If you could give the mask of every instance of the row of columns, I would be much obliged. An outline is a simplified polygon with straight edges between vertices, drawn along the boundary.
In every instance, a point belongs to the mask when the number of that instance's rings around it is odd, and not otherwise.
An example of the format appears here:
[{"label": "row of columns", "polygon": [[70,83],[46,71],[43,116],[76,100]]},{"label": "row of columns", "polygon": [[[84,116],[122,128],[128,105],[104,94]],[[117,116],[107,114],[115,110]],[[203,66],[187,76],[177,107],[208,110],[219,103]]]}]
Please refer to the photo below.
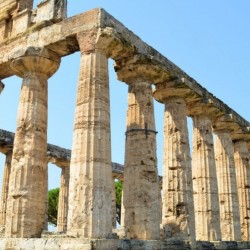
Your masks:
[{"label": "row of columns", "polygon": [[[203,113],[193,115],[194,132],[192,162],[190,153],[187,124],[187,106],[184,97],[160,93],[161,99],[155,93],[154,97],[165,104],[163,184],[162,195],[162,219],[161,215],[161,197],[158,180],[156,149],[156,138],[151,81],[139,74],[127,81],[129,85],[124,178],[123,203],[123,220],[126,238],[141,239],[159,239],[161,222],[166,237],[170,237],[193,240],[249,240],[249,154],[243,141],[236,142],[234,150],[230,132],[226,127],[217,126],[215,130],[215,148],[213,143],[212,119]],[[108,59],[104,51],[86,46],[85,36],[79,34],[77,37],[81,53],[81,61],[77,94],[70,172],[63,167],[60,196],[64,203],[60,204],[60,210],[58,214],[58,228],[64,232],[67,226],[67,234],[71,236],[94,238],[106,238],[112,233],[112,192],[113,186],[111,160],[109,87],[108,76]],[[45,194],[47,177],[46,147],[47,143],[47,80],[59,67],[60,59],[49,50],[39,54],[26,56],[16,59],[11,66],[18,76],[23,78],[18,114],[18,121],[12,158],[6,219],[6,237],[40,237],[43,229],[46,215],[46,198]],[[68,208],[64,205],[68,198]]]},{"label": "row of columns", "polygon": [[[233,240],[238,241],[242,240],[249,241],[250,237],[249,230],[249,177],[249,154],[246,142],[241,140],[233,144],[231,136],[231,128],[229,129],[226,123],[219,122],[214,125],[215,129],[212,131],[212,120],[209,114],[209,110],[201,110],[197,113],[189,110],[193,120],[193,140],[192,163],[192,172],[191,170],[190,155],[186,123],[187,111],[186,101],[181,96],[173,96],[165,98],[161,93],[161,100],[165,105],[165,118],[164,133],[165,141],[164,145],[163,188],[163,216],[162,220],[163,226],[166,236],[179,236],[179,232],[183,233],[182,238],[189,237],[199,240],[218,241],[218,240],[231,241]],[[213,143],[213,131],[215,139],[215,146]],[[177,230],[179,226],[183,226],[182,230]],[[156,93],[156,99],[160,93]]]}]

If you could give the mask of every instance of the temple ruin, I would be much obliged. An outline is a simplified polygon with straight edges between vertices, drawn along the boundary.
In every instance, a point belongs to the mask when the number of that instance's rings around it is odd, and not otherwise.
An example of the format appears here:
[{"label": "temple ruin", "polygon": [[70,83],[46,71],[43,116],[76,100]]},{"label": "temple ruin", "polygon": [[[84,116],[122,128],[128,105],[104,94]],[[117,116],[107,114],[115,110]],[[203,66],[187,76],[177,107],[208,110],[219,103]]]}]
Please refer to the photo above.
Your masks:
[{"label": "temple ruin", "polygon": [[[1,230],[0,249],[79,250],[99,249],[103,250],[124,249],[186,249],[236,249],[250,249],[250,125],[247,121],[162,55],[144,42],[103,9],[94,9],[76,16],[67,18],[67,0],[44,0],[33,9],[33,0],[0,0],[0,92],[4,91],[4,79],[16,75],[23,79],[20,97],[15,135],[7,131],[0,130],[0,152],[6,155],[2,186],[2,196],[0,204],[0,224]],[[81,55],[74,124],[72,152],[47,143],[47,86],[49,79],[60,67],[61,58],[71,54],[79,50]],[[126,143],[124,167],[111,161],[109,80],[108,58],[114,59],[117,78],[129,86],[127,118]],[[45,234],[47,219],[48,162],[52,162],[62,169],[59,203],[57,234]],[[153,99],[165,106],[164,131],[164,152],[162,181],[158,175],[156,149],[156,135]],[[120,229],[114,228],[114,177],[123,181],[122,221]],[[188,131],[187,116],[192,118],[194,131]],[[191,156],[188,133],[193,133],[193,148]]]}]

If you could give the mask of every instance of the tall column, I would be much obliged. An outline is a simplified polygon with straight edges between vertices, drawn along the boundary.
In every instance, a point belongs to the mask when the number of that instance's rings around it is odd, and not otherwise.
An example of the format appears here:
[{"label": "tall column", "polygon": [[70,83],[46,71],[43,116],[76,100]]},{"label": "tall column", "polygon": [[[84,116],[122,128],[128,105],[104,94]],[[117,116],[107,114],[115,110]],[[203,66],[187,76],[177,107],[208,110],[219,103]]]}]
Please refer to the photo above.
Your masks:
[{"label": "tall column", "polygon": [[221,130],[215,129],[215,153],[216,165],[218,184],[219,195],[220,211],[220,216],[221,230],[222,240],[226,241],[237,240],[241,240],[240,226],[239,207],[237,191],[236,179],[234,159],[234,152],[233,145],[229,131],[225,130]]},{"label": "tall column", "polygon": [[240,221],[241,225],[241,237],[243,241],[250,241],[250,183],[248,179],[247,172],[250,167],[249,160],[250,162],[249,150],[248,152],[247,144],[244,140],[240,140],[234,143],[234,154],[235,166],[237,182],[238,193],[239,203]]},{"label": "tall column", "polygon": [[84,35],[78,35],[78,40],[81,52],[81,61],[75,115],[73,141],[72,153],[70,167],[69,201],[68,222],[68,234],[92,238],[106,238],[112,231],[112,178],[111,155],[110,126],[110,108],[109,91],[108,68],[108,61],[106,56],[102,51],[93,49],[85,52],[88,42]]},{"label": "tall column", "polygon": [[112,228],[115,229],[116,227],[116,191],[115,180],[113,180],[112,191]]},{"label": "tall column", "polygon": [[69,166],[65,166],[67,167],[62,167],[61,177],[61,181],[59,195],[58,207],[57,224],[57,231],[60,232],[66,232],[67,230],[67,221],[68,209],[68,205],[69,185],[69,180],[70,170]]},{"label": "tall column", "polygon": [[185,100],[180,97],[171,97],[167,99],[164,99],[165,107],[164,130],[163,182],[162,198],[163,200],[162,217],[162,224],[166,237],[179,237],[183,239],[195,239],[194,205],[193,202],[192,175],[190,151],[187,124],[187,110]]},{"label": "tall column", "polygon": [[45,189],[45,184],[47,164],[47,79],[58,69],[60,60],[57,56],[45,50],[39,51],[37,48],[27,51],[27,55],[16,59],[12,62],[11,66],[18,76],[23,77],[23,82],[21,90],[18,113],[16,134],[15,135],[11,170],[9,190],[8,203],[6,217],[6,237],[25,238],[39,237],[44,228],[46,206]]},{"label": "tall column", "polygon": [[156,137],[154,117],[154,111],[151,84],[139,79],[135,79],[133,83],[129,85],[127,121],[126,143],[123,192],[124,217],[125,233],[127,238],[138,239],[158,239],[160,235],[160,209],[159,190],[157,164],[156,149]]},{"label": "tall column", "polygon": [[218,188],[217,181],[215,160],[213,139],[212,128],[212,124],[210,118],[204,115],[197,115],[193,117],[193,145],[192,166],[193,184],[194,204],[196,227],[196,240],[207,241],[216,241],[221,240],[220,223],[219,201],[218,196]]},{"label": "tall column", "polygon": [[11,168],[12,152],[13,151],[10,151],[6,153],[6,159],[4,169],[2,187],[2,192],[0,208],[0,225],[1,227],[5,227],[6,217],[7,199],[9,190],[9,180]]}]

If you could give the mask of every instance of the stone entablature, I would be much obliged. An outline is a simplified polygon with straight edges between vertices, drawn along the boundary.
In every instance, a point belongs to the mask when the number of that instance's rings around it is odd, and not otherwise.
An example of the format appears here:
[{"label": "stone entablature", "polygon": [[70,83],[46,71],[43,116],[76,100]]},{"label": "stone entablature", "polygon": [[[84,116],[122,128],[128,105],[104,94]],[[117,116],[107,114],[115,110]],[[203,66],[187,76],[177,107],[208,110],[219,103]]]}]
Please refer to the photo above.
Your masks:
[{"label": "stone entablature", "polygon": [[[88,249],[115,249],[123,242],[107,240],[97,247],[97,239],[113,238],[112,229],[114,225],[114,177],[123,181],[122,213],[121,224],[123,231],[120,236],[130,240],[140,239],[145,241],[141,246],[164,250],[165,242],[170,243],[170,249],[227,249],[242,249],[249,246],[250,232],[249,214],[250,180],[249,161],[250,129],[249,122],[214,96],[174,64],[139,38],[102,9],[95,9],[73,17],[66,18],[66,0],[44,0],[33,10],[33,1],[12,0],[0,2],[0,80],[16,74],[23,79],[18,112],[16,135],[0,130],[0,149],[6,156],[1,207],[1,227],[5,228],[5,249],[13,249],[15,242],[11,238],[21,238],[42,237],[41,232],[46,226],[46,210],[48,181],[47,162],[51,162],[62,168],[58,221],[58,230],[64,234],[65,246],[72,243],[69,237],[92,238]],[[47,82],[59,67],[61,58],[77,51],[81,51],[81,57],[74,125],[72,155],[69,151],[47,144]],[[109,88],[107,58],[112,58],[115,62],[115,69],[118,79],[129,85],[124,178],[121,177],[121,165],[111,164],[110,117]],[[164,131],[164,155],[162,185],[162,198],[159,186],[156,152],[156,135],[154,119],[153,97],[165,106]],[[187,115],[193,118],[193,160],[191,159],[187,123]],[[0,92],[4,86],[0,81]],[[24,241],[20,240],[17,244],[22,245]],[[160,219],[162,229],[160,234]],[[82,245],[75,248],[82,249]],[[39,244],[36,240],[33,245]]]}]

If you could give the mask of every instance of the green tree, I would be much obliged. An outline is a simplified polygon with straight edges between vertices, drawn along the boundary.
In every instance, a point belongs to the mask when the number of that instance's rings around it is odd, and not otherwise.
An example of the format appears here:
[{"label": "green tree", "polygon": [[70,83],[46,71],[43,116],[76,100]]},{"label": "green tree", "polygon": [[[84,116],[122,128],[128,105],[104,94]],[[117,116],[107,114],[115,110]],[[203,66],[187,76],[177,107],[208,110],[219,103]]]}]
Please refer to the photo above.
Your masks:
[{"label": "green tree", "polygon": [[116,219],[119,224],[120,224],[121,220],[121,207],[122,191],[122,182],[120,182],[119,180],[115,183],[116,195]]},{"label": "green tree", "polygon": [[57,224],[57,216],[58,208],[59,192],[59,188],[57,188],[55,189],[49,190],[48,195],[48,222],[53,225],[56,226]]}]

